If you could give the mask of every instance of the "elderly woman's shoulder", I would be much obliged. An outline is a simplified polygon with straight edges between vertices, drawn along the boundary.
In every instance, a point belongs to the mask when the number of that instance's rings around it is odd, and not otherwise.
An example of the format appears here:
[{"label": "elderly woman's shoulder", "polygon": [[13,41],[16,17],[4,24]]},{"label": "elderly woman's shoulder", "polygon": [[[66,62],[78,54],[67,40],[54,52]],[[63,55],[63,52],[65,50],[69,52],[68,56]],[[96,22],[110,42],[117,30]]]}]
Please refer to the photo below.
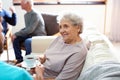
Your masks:
[{"label": "elderly woman's shoulder", "polygon": [[54,43],[63,42],[62,36],[54,36],[55,39],[53,41]]},{"label": "elderly woman's shoulder", "polygon": [[56,40],[62,40],[62,36],[58,36],[57,35]]}]

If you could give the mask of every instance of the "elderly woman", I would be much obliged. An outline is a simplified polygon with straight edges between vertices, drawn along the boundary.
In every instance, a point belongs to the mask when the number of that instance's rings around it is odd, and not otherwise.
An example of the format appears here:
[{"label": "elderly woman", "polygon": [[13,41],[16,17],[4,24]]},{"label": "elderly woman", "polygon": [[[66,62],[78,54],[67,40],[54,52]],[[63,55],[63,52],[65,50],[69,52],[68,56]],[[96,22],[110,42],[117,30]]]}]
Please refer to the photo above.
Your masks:
[{"label": "elderly woman", "polygon": [[83,25],[82,19],[77,15],[73,13],[67,13],[62,16],[59,16],[58,19],[59,26],[60,30],[59,31],[61,35],[62,36],[57,37],[52,43],[46,51],[44,57],[40,58],[42,63],[42,64],[38,66],[37,65],[35,70],[36,72],[36,80],[43,80],[47,78],[53,78],[55,80],[76,80],[79,76],[81,72],[82,68],[83,67],[87,52],[87,49],[85,44],[83,40],[79,35],[82,33]]}]

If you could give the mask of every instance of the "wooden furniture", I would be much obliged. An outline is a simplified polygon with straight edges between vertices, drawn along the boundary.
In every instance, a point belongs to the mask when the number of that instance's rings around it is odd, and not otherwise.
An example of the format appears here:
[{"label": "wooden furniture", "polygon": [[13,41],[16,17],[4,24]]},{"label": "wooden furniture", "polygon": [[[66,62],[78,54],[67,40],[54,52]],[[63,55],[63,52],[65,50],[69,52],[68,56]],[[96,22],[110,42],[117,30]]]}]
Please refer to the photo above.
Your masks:
[{"label": "wooden furniture", "polygon": [[11,43],[12,39],[11,36],[12,38],[12,26],[8,24],[8,30],[5,36],[4,46],[4,50],[8,51],[7,52],[7,61],[9,61],[9,52],[8,48],[10,43]]}]

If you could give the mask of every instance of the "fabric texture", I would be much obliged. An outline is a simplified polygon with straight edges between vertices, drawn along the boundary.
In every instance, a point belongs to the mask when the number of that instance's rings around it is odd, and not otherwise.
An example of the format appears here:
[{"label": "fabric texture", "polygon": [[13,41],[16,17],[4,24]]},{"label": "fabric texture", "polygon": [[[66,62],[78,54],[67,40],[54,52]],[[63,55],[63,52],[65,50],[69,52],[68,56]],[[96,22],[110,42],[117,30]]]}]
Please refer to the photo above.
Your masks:
[{"label": "fabric texture", "polygon": [[20,30],[20,31],[15,33],[16,36],[30,36],[28,37],[37,36],[41,36],[46,35],[44,21],[42,17],[39,13],[34,10],[33,10],[29,12],[28,12],[24,15],[25,21],[25,28]]},{"label": "fabric texture", "polygon": [[97,31],[93,28],[88,28],[90,29],[86,29],[86,30],[83,34],[84,37],[91,42],[91,44],[90,48],[86,57],[85,63],[83,68],[81,74],[77,80],[120,80],[120,77],[117,75],[120,75],[120,71],[117,70],[120,70],[120,63],[118,63],[118,61],[115,55],[114,54],[114,48],[112,44],[107,37]]},{"label": "fabric texture", "polygon": [[47,14],[43,13],[42,15],[45,23],[45,27],[47,34],[48,35],[52,35],[58,32],[59,32],[59,28],[58,25],[56,17],[57,19],[57,15],[49,14]]},{"label": "fabric texture", "polygon": [[75,44],[65,44],[61,36],[57,38],[53,41],[53,42],[48,48],[45,53],[47,59],[45,63],[43,64],[45,67],[45,72],[44,76],[47,77],[55,77],[55,80],[76,80],[78,77],[81,71],[86,57],[87,51],[86,45],[85,45],[83,41],[79,42]]},{"label": "fabric texture", "polygon": [[33,80],[32,76],[25,70],[21,68],[7,64],[8,63],[2,62],[0,60],[0,80]]},{"label": "fabric texture", "polygon": [[27,38],[24,43],[25,48],[26,52],[26,55],[30,54],[32,49],[31,48],[31,41],[32,39],[31,38]]},{"label": "fabric texture", "polygon": [[111,61],[112,62],[107,62],[96,64],[92,66],[82,73],[78,79],[76,80],[120,80],[120,63],[113,62]]},{"label": "fabric texture", "polygon": [[35,53],[41,54],[39,53],[43,54],[48,47],[57,36],[34,36],[36,37],[32,37],[32,51],[35,55]]},{"label": "fabric texture", "polygon": [[[14,39],[13,43],[14,53],[15,51],[15,56],[18,62],[22,62],[23,60],[23,58],[21,49],[21,45],[24,41],[25,43],[25,40],[30,39],[29,37],[19,36],[18,37]],[[26,51],[26,54],[30,54],[31,53],[27,53],[30,51]],[[26,47],[27,47],[27,46],[26,45]],[[28,46],[28,48],[29,48],[29,47]]]},{"label": "fabric texture", "polygon": [[89,28],[84,31],[82,37],[83,35],[84,39],[88,39],[86,40],[91,42],[91,43],[88,53],[86,57],[86,58],[85,64],[82,71],[86,70],[87,69],[93,65],[99,63],[101,63],[107,61],[117,61],[116,56],[115,58],[114,51],[113,52],[114,48],[112,44],[108,38],[93,28]]}]

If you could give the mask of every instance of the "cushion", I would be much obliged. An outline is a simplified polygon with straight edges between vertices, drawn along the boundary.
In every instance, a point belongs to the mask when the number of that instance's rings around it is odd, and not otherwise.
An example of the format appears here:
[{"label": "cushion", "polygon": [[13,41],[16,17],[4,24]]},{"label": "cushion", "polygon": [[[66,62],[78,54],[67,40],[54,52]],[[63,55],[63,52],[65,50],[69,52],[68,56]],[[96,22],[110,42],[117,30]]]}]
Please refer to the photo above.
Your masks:
[{"label": "cushion", "polygon": [[43,18],[45,23],[45,28],[48,36],[51,35],[55,34],[55,33],[59,32],[59,29],[56,17],[58,16],[53,14],[50,14],[46,13],[48,14],[42,13]]},{"label": "cushion", "polygon": [[57,36],[36,36],[32,37],[32,52],[37,53],[44,53],[45,51],[51,43]]},{"label": "cushion", "polygon": [[112,44],[106,36],[94,30],[89,30],[84,33],[84,37],[87,37],[85,38],[91,42],[91,45],[88,52],[86,59],[85,64],[83,68],[82,72],[89,68],[90,67],[95,64],[100,63],[107,61],[116,61],[117,59],[115,57],[113,49],[113,45]]}]

